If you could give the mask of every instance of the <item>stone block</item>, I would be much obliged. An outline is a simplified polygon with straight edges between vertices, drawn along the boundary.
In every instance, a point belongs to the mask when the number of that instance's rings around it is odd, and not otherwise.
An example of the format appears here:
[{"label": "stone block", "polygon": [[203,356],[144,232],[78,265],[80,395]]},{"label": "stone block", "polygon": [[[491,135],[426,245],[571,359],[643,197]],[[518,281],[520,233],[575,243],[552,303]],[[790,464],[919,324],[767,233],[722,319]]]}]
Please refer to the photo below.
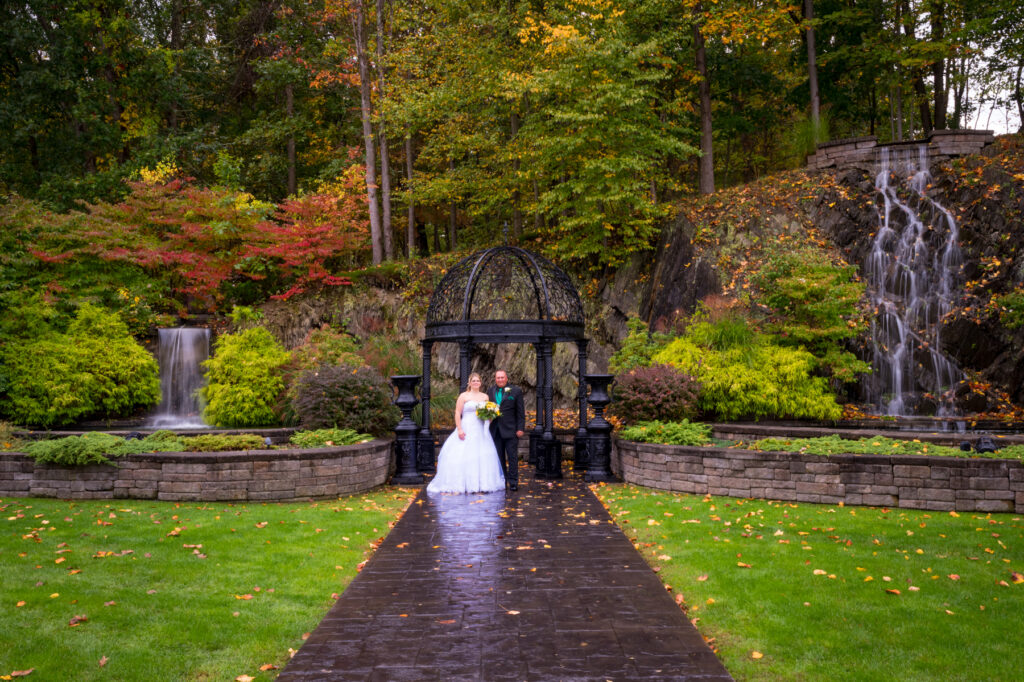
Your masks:
[{"label": "stone block", "polygon": [[894,507],[898,505],[899,500],[894,494],[864,494],[862,497],[862,503],[867,506],[888,507]]},{"label": "stone block", "polygon": [[984,493],[984,498],[988,500],[1014,500],[1016,495],[1013,491],[1007,490],[986,490]]},{"label": "stone block", "polygon": [[797,501],[805,503],[811,503],[816,504],[821,502],[821,497],[819,494],[803,493],[798,492],[796,498]]},{"label": "stone block", "polygon": [[956,500],[978,500],[984,498],[984,491],[965,489],[955,489]]},{"label": "stone block", "polygon": [[168,462],[163,465],[163,472],[166,474],[203,474],[206,470],[206,464],[192,464]]},{"label": "stone block", "polygon": [[970,488],[977,490],[1009,490],[1009,482],[1008,478],[1000,477],[991,477],[977,476],[972,478],[968,481]]},{"label": "stone block", "polygon": [[930,478],[931,471],[929,466],[917,465],[894,465],[892,473],[895,478]]},{"label": "stone block", "polygon": [[171,499],[162,497],[165,493],[172,494],[180,494],[189,493],[194,495],[199,493],[201,486],[199,482],[179,482],[166,481],[159,483],[160,499]]},{"label": "stone block", "polygon": [[750,467],[745,470],[745,476],[749,479],[773,479],[775,471],[773,468],[767,467]]},{"label": "stone block", "polygon": [[1013,500],[1000,500],[987,499],[975,501],[975,511],[988,512],[1013,512],[1015,508]]},{"label": "stone block", "polygon": [[823,494],[828,495],[843,495],[842,485],[835,483],[813,482],[798,482],[796,484],[796,490],[799,496],[809,494],[819,496]]},{"label": "stone block", "polygon": [[840,468],[838,464],[830,462],[807,462],[805,465],[805,470],[810,473],[819,474],[838,475],[840,472]]}]

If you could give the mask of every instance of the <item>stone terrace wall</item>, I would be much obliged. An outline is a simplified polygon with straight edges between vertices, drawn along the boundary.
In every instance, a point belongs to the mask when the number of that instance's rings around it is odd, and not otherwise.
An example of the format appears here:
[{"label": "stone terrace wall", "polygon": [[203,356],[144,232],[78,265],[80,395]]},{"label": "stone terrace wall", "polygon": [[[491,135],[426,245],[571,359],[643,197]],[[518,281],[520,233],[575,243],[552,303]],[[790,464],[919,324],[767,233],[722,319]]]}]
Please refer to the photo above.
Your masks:
[{"label": "stone terrace wall", "polygon": [[639,443],[615,439],[611,468],[626,482],[653,488],[677,492],[817,503],[897,507],[939,511],[1024,512],[1024,465],[1016,460],[914,456],[810,455],[715,448],[703,448]]},{"label": "stone terrace wall", "polygon": [[363,492],[386,482],[394,467],[391,440],[378,440],[351,446],[310,449],[262,450],[208,453],[156,453],[125,456],[116,460],[117,464],[68,467],[37,463],[25,455],[14,453],[0,453],[0,497],[34,496],[67,499],[104,499],[123,498],[177,501],[282,501],[339,496]]},{"label": "stone terrace wall", "polygon": [[902,147],[914,147],[926,141],[928,158],[930,165],[954,157],[978,153],[986,146],[994,141],[993,131],[963,130],[943,130],[932,132],[927,140],[901,142],[879,145],[875,136],[836,140],[818,145],[815,154],[808,156],[807,165],[810,170],[858,168],[870,169],[877,163],[880,147],[895,149]]}]

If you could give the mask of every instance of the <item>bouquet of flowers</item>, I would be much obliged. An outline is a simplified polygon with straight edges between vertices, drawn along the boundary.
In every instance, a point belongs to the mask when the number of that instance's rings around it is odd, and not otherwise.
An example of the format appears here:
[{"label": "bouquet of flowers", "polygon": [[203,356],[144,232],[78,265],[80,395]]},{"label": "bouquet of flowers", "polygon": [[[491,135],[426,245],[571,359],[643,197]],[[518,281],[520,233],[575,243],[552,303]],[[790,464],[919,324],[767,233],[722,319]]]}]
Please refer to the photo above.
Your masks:
[{"label": "bouquet of flowers", "polygon": [[483,421],[487,421],[492,420],[500,416],[500,410],[498,405],[495,402],[489,401],[476,409],[476,414],[479,419]]}]

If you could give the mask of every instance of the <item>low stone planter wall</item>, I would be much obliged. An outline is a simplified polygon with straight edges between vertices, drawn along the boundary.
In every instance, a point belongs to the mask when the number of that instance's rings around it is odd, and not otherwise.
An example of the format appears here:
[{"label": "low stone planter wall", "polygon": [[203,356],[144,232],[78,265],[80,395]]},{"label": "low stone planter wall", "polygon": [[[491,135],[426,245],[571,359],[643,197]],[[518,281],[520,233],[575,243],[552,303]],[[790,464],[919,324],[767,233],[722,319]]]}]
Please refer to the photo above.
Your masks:
[{"label": "low stone planter wall", "polygon": [[612,470],[626,482],[647,487],[677,492],[817,503],[896,507],[939,511],[1024,512],[1024,465],[1016,460],[914,456],[831,455],[825,456],[729,449],[647,444],[615,439],[612,457]]},{"label": "low stone planter wall", "polygon": [[385,484],[394,467],[391,439],[379,439],[366,443],[340,447],[200,453],[148,453],[117,458],[116,465],[93,465],[82,467],[68,467],[37,463],[21,453],[0,453],[0,497],[46,497],[64,499],[113,499],[124,498],[175,501],[284,501],[354,494]]}]

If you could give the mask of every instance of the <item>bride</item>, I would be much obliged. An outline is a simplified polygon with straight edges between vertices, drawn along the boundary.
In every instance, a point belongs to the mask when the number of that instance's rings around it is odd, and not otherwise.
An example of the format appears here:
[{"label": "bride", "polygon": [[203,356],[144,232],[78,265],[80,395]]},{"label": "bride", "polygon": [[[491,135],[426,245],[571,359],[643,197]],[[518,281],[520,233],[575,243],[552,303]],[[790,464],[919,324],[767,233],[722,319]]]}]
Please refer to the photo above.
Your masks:
[{"label": "bride", "polygon": [[489,422],[477,418],[476,409],[488,401],[488,396],[481,391],[482,380],[479,374],[473,372],[469,377],[467,390],[459,395],[454,414],[456,429],[445,441],[438,456],[437,473],[426,489],[431,493],[454,493],[487,492],[503,490],[505,486],[499,458],[488,428]]}]

